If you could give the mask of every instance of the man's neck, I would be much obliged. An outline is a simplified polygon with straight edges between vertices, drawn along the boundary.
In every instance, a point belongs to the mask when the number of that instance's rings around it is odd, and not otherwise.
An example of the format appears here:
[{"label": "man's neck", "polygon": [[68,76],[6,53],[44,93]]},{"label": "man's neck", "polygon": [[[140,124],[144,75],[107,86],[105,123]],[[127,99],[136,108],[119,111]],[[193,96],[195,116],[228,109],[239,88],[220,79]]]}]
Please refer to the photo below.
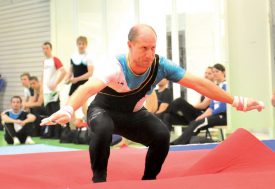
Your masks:
[{"label": "man's neck", "polygon": [[142,68],[138,66],[137,65],[134,61],[131,61],[131,58],[129,54],[128,57],[127,62],[128,66],[133,73],[137,75],[141,75],[145,73],[148,69],[149,68]]},{"label": "man's neck", "polygon": [[48,57],[46,54],[46,58],[49,59],[53,57],[52,55],[48,55]]},{"label": "man's neck", "polygon": [[134,74],[139,75],[141,75],[147,71],[145,70],[140,69],[133,63],[131,62],[130,61],[128,65],[130,69]]}]

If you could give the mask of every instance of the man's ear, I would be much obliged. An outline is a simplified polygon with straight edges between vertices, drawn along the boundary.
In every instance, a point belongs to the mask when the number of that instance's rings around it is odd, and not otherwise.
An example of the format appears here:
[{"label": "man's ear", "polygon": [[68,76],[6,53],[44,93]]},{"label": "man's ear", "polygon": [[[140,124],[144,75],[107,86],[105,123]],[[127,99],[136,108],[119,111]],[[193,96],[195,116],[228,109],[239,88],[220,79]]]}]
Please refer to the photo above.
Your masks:
[{"label": "man's ear", "polygon": [[128,48],[131,48],[133,44],[131,41],[128,41],[127,44],[128,44]]}]

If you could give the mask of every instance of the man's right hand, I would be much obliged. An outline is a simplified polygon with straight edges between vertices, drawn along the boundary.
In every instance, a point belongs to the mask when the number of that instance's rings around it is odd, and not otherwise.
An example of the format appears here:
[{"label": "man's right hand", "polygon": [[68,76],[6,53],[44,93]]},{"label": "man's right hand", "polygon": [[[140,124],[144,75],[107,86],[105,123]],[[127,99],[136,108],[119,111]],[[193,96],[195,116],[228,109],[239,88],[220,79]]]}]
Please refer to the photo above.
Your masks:
[{"label": "man's right hand", "polygon": [[53,114],[49,117],[42,120],[40,124],[40,126],[53,125],[54,125],[58,124],[63,125],[69,122],[70,122],[71,119],[74,111],[72,107],[70,106],[64,106],[58,111]]},{"label": "man's right hand", "polygon": [[24,126],[26,123],[23,121],[18,119],[14,121],[16,122],[15,123],[21,126]]},{"label": "man's right hand", "polygon": [[55,83],[52,83],[48,85],[49,89],[53,91],[55,91],[57,86]]}]

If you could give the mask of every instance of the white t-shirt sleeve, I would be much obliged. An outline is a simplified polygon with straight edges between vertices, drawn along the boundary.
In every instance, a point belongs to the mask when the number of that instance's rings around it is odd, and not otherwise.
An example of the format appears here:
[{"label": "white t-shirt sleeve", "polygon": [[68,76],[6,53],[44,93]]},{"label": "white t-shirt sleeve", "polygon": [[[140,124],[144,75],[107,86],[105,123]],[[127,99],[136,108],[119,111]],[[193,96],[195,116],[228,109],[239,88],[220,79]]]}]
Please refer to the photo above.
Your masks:
[{"label": "white t-shirt sleeve", "polygon": [[122,68],[121,67],[117,59],[115,58],[110,58],[112,59],[108,59],[108,61],[101,63],[94,64],[94,72],[92,77],[100,80],[107,85],[112,82],[116,81],[118,78]]},{"label": "white t-shirt sleeve", "polygon": [[92,66],[95,65],[97,60],[96,59],[95,55],[91,53],[89,53],[86,58],[87,58],[87,66],[92,65]]},{"label": "white t-shirt sleeve", "polygon": [[24,97],[26,98],[31,96],[30,91],[29,89],[25,88],[24,89]]}]

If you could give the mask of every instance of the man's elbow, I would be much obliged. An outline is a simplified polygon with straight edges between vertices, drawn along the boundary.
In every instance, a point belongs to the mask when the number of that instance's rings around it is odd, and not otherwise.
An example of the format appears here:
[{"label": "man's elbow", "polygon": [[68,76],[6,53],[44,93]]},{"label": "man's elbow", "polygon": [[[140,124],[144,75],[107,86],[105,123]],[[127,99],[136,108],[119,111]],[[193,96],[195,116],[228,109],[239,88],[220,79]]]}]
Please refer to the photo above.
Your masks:
[{"label": "man's elbow", "polygon": [[59,69],[60,73],[60,74],[63,78],[67,73],[67,72],[64,67],[63,67]]}]

